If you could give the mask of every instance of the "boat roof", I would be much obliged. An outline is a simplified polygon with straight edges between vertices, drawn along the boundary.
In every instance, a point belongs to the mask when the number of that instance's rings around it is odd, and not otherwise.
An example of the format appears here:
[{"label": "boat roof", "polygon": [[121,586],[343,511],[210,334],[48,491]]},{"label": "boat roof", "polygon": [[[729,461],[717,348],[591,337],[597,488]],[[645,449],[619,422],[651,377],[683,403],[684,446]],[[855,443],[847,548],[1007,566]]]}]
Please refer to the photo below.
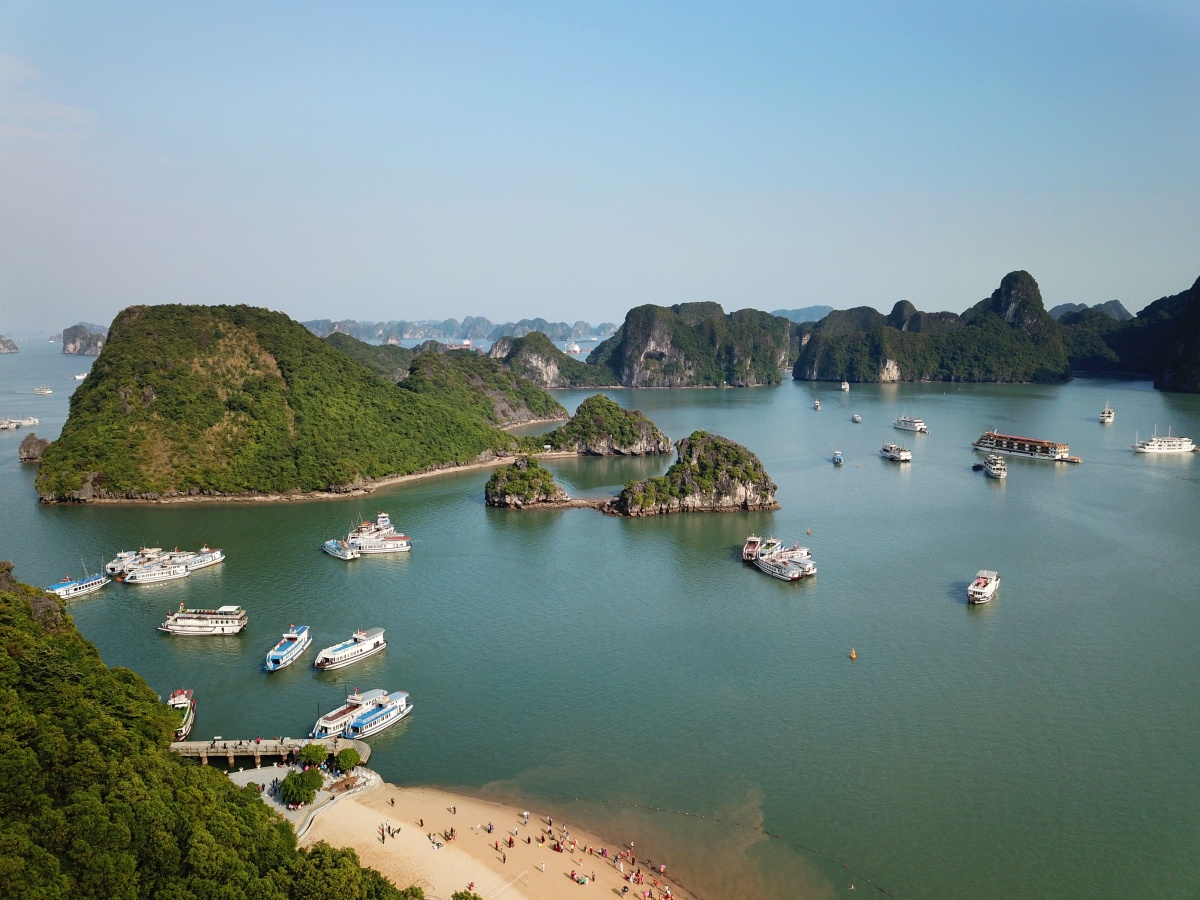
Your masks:
[{"label": "boat roof", "polygon": [[997,438],[1002,438],[1030,443],[1034,443],[1050,445],[1058,447],[1065,447],[1069,445],[1046,439],[1038,439],[1013,435],[992,431],[987,431],[981,438],[990,436]]},{"label": "boat roof", "polygon": [[986,578],[993,579],[999,577],[998,572],[984,569],[985,570],[980,570],[977,574],[976,578]]},{"label": "boat roof", "polygon": [[366,702],[370,702],[382,698],[389,693],[383,689],[373,689],[365,692],[356,692],[347,697],[347,701]]},{"label": "boat roof", "polygon": [[352,639],[368,640],[374,637],[383,635],[385,629],[380,627],[365,630],[361,630],[354,633]]},{"label": "boat roof", "polygon": [[243,611],[241,607],[237,605],[223,605],[225,606],[218,607],[216,611],[218,613],[237,613]]}]

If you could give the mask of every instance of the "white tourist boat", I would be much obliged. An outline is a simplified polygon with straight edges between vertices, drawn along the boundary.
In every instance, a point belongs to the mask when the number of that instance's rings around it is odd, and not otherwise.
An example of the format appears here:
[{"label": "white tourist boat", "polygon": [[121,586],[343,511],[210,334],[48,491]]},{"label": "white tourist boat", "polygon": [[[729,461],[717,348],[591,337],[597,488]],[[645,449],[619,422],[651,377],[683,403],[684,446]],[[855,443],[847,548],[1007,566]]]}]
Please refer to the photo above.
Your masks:
[{"label": "white tourist boat", "polygon": [[1000,583],[1000,577],[997,572],[984,569],[978,572],[975,578],[968,588],[967,595],[968,602],[974,604],[985,603],[991,600],[998,591]]},{"label": "white tourist boat", "polygon": [[72,376],[72,380],[78,381],[82,381],[87,377],[86,373],[76,374],[76,375]]},{"label": "white tourist boat", "polygon": [[844,458],[842,452],[839,450],[835,450],[833,454],[832,461],[835,466],[840,466],[844,464]]},{"label": "white tourist boat", "polygon": [[817,566],[809,559],[789,559],[779,554],[768,555],[760,554],[754,561],[755,567],[774,578],[785,581],[797,581],[808,575],[815,574]]},{"label": "white tourist boat", "polygon": [[1168,436],[1159,436],[1155,433],[1150,439],[1138,440],[1135,431],[1135,441],[1133,448],[1137,453],[1165,453],[1176,454],[1193,452],[1196,448],[1195,443],[1189,437],[1172,436],[1169,429]]},{"label": "white tourist boat", "polygon": [[785,559],[793,561],[808,559],[812,558],[811,551],[797,542],[790,547],[786,547],[781,539],[771,537],[762,541],[756,556],[779,556]]},{"label": "white tourist boat", "polygon": [[352,547],[344,540],[331,539],[326,541],[322,545],[322,549],[327,553],[337,558],[348,561],[359,558],[360,554],[358,550]]},{"label": "white tourist boat", "polygon": [[1079,462],[1079,458],[1069,456],[1069,445],[1062,443],[1004,434],[988,431],[973,443],[972,448],[990,453],[1023,456],[1035,459],[1066,462]]},{"label": "white tourist boat", "polygon": [[386,649],[387,644],[383,627],[357,631],[347,640],[321,650],[314,662],[314,667],[326,671],[344,667],[362,660]]},{"label": "white tourist boat", "polygon": [[1007,469],[1005,460],[1002,456],[995,454],[988,454],[983,465],[984,471],[990,478],[1003,479],[1007,477]]},{"label": "white tourist boat", "polygon": [[11,423],[8,427],[14,428],[27,427],[31,427],[40,424],[40,419],[30,416],[17,419],[5,420]]},{"label": "white tourist boat", "polygon": [[1115,420],[1115,409],[1110,406],[1107,401],[1099,416],[1099,421],[1104,424],[1112,424]]},{"label": "white tourist boat", "polygon": [[60,599],[66,600],[92,593],[99,590],[112,581],[104,574],[88,575],[85,569],[85,576],[80,579],[71,579],[69,575],[64,575],[63,580],[46,588],[48,592],[56,594]]},{"label": "white tourist boat", "polygon": [[386,696],[386,691],[379,689],[364,692],[356,691],[347,696],[344,704],[318,719],[310,733],[310,737],[317,739],[342,735],[346,727],[358,717],[376,705],[377,701]]},{"label": "white tourist boat", "polygon": [[752,563],[757,556],[758,552],[762,545],[763,540],[759,535],[751,534],[748,537],[743,547],[742,554],[742,560],[748,563]]},{"label": "white tourist boat", "polygon": [[226,635],[240,633],[248,624],[248,614],[242,607],[235,605],[222,606],[216,609],[187,609],[181,601],[178,612],[170,613],[158,630],[177,635]]},{"label": "white tourist boat", "polygon": [[283,634],[281,639],[266,656],[264,664],[264,669],[269,672],[277,671],[291,664],[311,645],[312,641],[309,626],[305,625],[296,626],[291,624],[288,631]]},{"label": "white tourist boat", "polygon": [[348,724],[343,732],[343,736],[349,739],[363,739],[394,725],[410,714],[414,706],[409,700],[409,693],[402,691],[386,693],[375,702],[374,708],[363,713]]},{"label": "white tourist boat", "polygon": [[821,408],[821,403],[819,399],[818,400],[814,400],[813,407],[814,410],[819,411]]},{"label": "white tourist boat", "polygon": [[39,395],[48,395],[53,393],[52,389],[49,386],[43,385],[35,388],[33,393]]},{"label": "white tourist boat", "polygon": [[179,712],[180,718],[180,724],[174,731],[174,741],[184,741],[192,729],[195,719],[195,702],[192,689],[177,689],[171,693],[166,704]]},{"label": "white tourist boat", "polygon": [[183,552],[174,554],[174,561],[187,567],[189,573],[206,567],[222,563],[225,558],[222,549],[210,549],[204,544],[198,552]]},{"label": "white tourist boat", "polygon": [[379,512],[375,523],[364,521],[350,532],[344,542],[360,554],[379,554],[411,551],[411,540],[408,536],[398,532],[392,524],[388,513]]},{"label": "white tourist boat", "polygon": [[114,559],[105,566],[105,570],[117,580],[122,580],[129,573],[148,566],[161,564],[164,560],[164,555],[161,548],[141,548],[135,551],[120,551]]},{"label": "white tourist boat", "polygon": [[910,462],[912,459],[912,454],[910,450],[889,442],[884,444],[880,451],[880,455],[884,458],[892,461],[903,462]]},{"label": "white tourist boat", "polygon": [[919,433],[928,433],[928,427],[921,419],[905,415],[894,420],[893,426],[898,429],[911,431]]},{"label": "white tourist boat", "polygon": [[124,574],[120,579],[125,584],[149,584],[184,578],[191,573],[186,565],[174,563],[162,563],[164,564],[150,565],[136,568]]},{"label": "white tourist boat", "polygon": [[840,390],[849,392],[850,386],[847,381],[843,380],[840,386]]},{"label": "white tourist boat", "polygon": [[862,422],[862,418],[860,414],[852,414],[851,421],[856,424],[860,424]]}]

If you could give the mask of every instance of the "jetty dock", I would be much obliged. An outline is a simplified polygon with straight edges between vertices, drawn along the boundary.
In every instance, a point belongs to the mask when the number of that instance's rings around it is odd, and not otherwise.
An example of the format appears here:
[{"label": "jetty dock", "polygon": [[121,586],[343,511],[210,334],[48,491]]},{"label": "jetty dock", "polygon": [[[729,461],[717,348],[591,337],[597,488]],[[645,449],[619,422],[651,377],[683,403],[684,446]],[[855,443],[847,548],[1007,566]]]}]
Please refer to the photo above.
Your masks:
[{"label": "jetty dock", "polygon": [[252,758],[256,767],[262,767],[264,757],[269,764],[277,761],[285,764],[293,752],[309,744],[323,744],[334,754],[350,746],[358,751],[362,763],[366,763],[371,754],[371,748],[366,742],[337,737],[318,739],[273,738],[230,740],[218,736],[208,740],[195,740],[170,743],[170,750],[188,758],[198,758],[202,765],[208,765],[210,757],[219,760],[223,758],[230,768],[234,767],[238,758]]}]

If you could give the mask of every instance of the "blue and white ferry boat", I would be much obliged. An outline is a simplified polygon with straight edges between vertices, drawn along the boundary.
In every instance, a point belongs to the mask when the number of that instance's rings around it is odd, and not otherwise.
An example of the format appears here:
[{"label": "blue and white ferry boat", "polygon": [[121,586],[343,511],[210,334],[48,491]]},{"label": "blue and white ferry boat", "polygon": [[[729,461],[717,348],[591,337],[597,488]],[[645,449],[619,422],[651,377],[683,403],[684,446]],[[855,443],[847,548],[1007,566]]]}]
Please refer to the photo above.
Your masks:
[{"label": "blue and white ferry boat", "polygon": [[297,659],[311,644],[311,636],[307,625],[296,626],[292,625],[277,644],[267,655],[264,665],[264,669],[269,672],[276,671],[289,665]]},{"label": "blue and white ferry boat", "polygon": [[310,732],[310,737],[317,739],[342,735],[346,727],[357,718],[375,707],[379,701],[387,696],[386,691],[379,689],[363,692],[357,690],[353,693],[347,696],[343,705],[320,717]]},{"label": "blue and white ferry boat", "polygon": [[376,701],[375,708],[357,717],[346,726],[342,733],[344,737],[351,739],[361,739],[377,733],[397,723],[409,714],[413,708],[407,692],[399,691],[390,694],[386,693]]},{"label": "blue and white ferry boat", "polygon": [[44,589],[56,595],[61,599],[65,600],[95,592],[112,581],[104,574],[89,575],[85,573],[85,577],[80,579],[71,579],[69,575],[65,575],[62,581]]}]

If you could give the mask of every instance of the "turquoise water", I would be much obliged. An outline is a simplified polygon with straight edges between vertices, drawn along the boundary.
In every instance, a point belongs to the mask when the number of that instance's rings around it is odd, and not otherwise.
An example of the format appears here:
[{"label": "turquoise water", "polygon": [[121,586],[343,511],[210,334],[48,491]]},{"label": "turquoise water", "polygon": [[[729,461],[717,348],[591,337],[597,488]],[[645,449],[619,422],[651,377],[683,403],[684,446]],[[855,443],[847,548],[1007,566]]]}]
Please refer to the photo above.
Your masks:
[{"label": "turquoise water", "polygon": [[[176,582],[140,587],[111,586],[70,606],[76,622],[109,664],[134,667],[160,693],[191,686],[198,696],[197,736],[301,735],[351,687],[410,690],[417,710],[405,723],[374,738],[372,765],[393,781],[445,785],[518,800],[645,847],[708,897],[859,896],[874,883],[908,897],[1068,897],[1193,896],[1200,892],[1200,660],[1196,652],[1200,458],[1151,458],[1130,452],[1135,433],[1168,428],[1200,439],[1200,397],[1162,394],[1145,382],[1080,379],[1063,386],[852,386],[788,383],[770,390],[611,391],[618,403],[641,409],[674,438],[701,427],[739,440],[759,454],[779,486],[780,512],[624,520],[584,510],[512,513],[484,507],[485,470],[440,476],[354,499],[276,504],[39,507],[32,488],[34,470],[15,461],[22,432],[0,432],[0,557],[13,559],[21,579],[43,585],[138,545],[224,547],[228,562]],[[72,375],[91,362],[25,343],[20,354],[0,357],[0,416],[39,415],[38,435],[55,437],[65,417]],[[301,664],[269,677],[259,670],[264,656],[290,622],[312,626],[316,649],[371,625],[388,628],[389,651],[358,666],[322,675]],[[1069,442],[1082,467],[1013,459],[1002,484],[973,471],[970,441],[988,428]],[[383,509],[415,540],[411,555],[344,563],[319,552],[320,541]],[[736,553],[750,530],[811,545],[820,574],[792,586],[742,567]],[[154,627],[178,604],[242,603],[251,626],[241,637],[184,640],[159,634]],[[667,460],[582,460],[549,464],[572,494],[614,494],[627,479],[661,473]],[[970,608],[963,600],[967,582],[983,566],[1002,572],[1001,595],[990,605]],[[880,460],[878,446],[894,439],[915,452],[907,467]],[[928,436],[892,430],[889,422],[904,412],[927,420]],[[1106,400],[1118,410],[1113,426],[1096,421]],[[56,389],[50,398],[30,393],[43,381]],[[570,409],[587,394],[559,392]],[[843,469],[829,463],[834,448],[846,454]]]}]

